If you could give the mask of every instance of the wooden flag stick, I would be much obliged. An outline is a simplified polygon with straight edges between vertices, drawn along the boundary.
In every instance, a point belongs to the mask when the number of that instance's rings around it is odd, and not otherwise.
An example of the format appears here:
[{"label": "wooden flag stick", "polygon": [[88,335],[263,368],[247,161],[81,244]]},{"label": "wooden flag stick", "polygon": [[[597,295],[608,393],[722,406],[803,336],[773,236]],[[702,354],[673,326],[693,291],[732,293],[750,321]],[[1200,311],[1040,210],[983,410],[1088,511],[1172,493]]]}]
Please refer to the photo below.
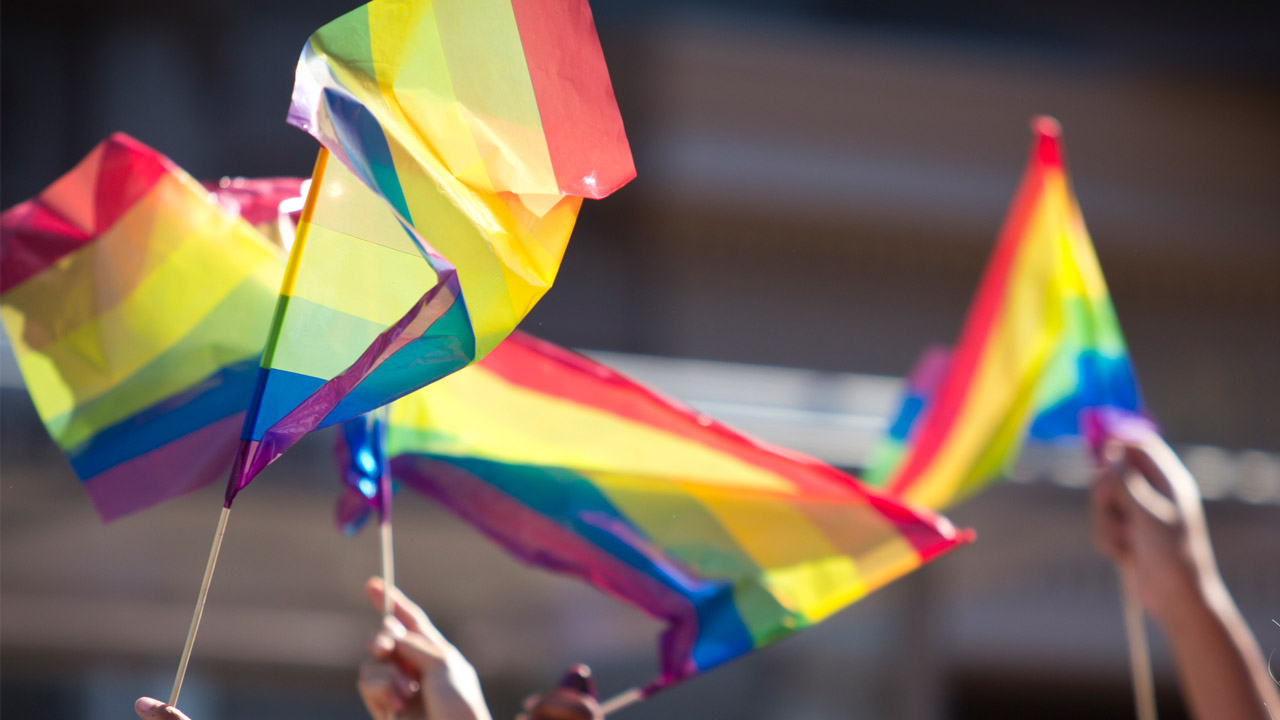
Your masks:
[{"label": "wooden flag stick", "polygon": [[174,683],[168,703],[169,705],[176,706],[199,626],[210,587],[211,580],[225,532],[230,510],[225,505],[220,515],[196,604],[192,620],[180,660]]},{"label": "wooden flag stick", "polygon": [[601,711],[602,715],[606,716],[645,699],[646,695],[642,688],[632,688],[628,690],[618,694],[601,703]]},{"label": "wooden flag stick", "polygon": [[1133,685],[1136,716],[1137,720],[1156,720],[1157,716],[1154,684],[1150,653],[1144,618],[1143,609],[1134,586],[1135,580],[1130,572],[1121,569],[1120,576],[1121,592]]},{"label": "wooden flag stick", "polygon": [[395,587],[395,579],[392,526],[389,518],[380,522],[381,573],[384,584],[384,596],[383,611],[384,617],[392,617],[394,604],[389,590]]},{"label": "wooden flag stick", "polygon": [[[394,570],[394,558],[391,519],[385,516],[380,521],[381,572],[383,580],[383,618],[392,617],[394,604],[390,590],[395,587]],[[387,713],[387,720],[396,720],[396,714],[393,710]]]},{"label": "wooden flag stick", "polygon": [[[383,620],[394,615],[394,604],[390,590],[395,587],[395,578],[391,507],[392,497],[392,486],[390,472],[384,460],[379,485],[379,518],[381,561],[381,571],[383,582]],[[385,428],[381,428],[378,440],[385,453]],[[396,712],[390,711],[387,715],[387,720],[396,720]]]}]

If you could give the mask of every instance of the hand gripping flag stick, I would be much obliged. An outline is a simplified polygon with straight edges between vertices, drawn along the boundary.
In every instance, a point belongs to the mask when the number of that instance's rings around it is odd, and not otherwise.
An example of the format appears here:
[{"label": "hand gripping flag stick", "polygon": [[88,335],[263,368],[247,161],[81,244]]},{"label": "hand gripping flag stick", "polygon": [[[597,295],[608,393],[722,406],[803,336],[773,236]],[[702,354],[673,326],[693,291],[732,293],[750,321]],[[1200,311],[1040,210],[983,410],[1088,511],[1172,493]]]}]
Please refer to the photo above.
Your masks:
[{"label": "hand gripping flag stick", "polygon": [[[1136,720],[1157,720],[1157,710],[1151,659],[1143,609],[1137,593],[1137,580],[1132,572],[1117,563],[1117,569],[1134,694]],[[1131,435],[1141,432],[1155,432],[1155,425],[1151,420],[1138,414],[1114,409],[1091,409],[1082,413],[1080,418],[1081,430],[1092,453],[1096,467],[1101,468],[1107,464],[1106,447],[1110,438]]]}]

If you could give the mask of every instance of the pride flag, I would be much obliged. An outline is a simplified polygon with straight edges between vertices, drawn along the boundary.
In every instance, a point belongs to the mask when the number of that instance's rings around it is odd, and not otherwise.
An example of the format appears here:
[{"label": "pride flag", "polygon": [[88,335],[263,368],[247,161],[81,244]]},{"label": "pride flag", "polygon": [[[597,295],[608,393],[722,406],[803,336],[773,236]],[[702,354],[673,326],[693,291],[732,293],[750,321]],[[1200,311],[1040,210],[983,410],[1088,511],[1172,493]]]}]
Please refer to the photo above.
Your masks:
[{"label": "pride flag", "polygon": [[917,388],[919,398],[909,394],[869,480],[893,494],[939,510],[956,502],[1008,471],[1028,435],[1043,440],[1083,437],[1082,415],[1102,411],[1141,414],[1142,404],[1130,357],[1099,265],[1066,172],[1058,123],[1042,116],[1033,122],[1033,144],[1029,164],[967,318],[959,341],[941,373],[935,369],[936,389]]},{"label": "pride flag", "polygon": [[524,562],[586,581],[669,624],[660,641],[661,673],[646,693],[701,672],[811,626],[860,598],[969,539],[941,517],[910,508],[860,485],[856,480],[812,458],[764,444],[651,391],[589,359],[517,332],[481,362],[391,405],[387,440],[393,475],[403,483],[433,497]]},{"label": "pride flag", "polygon": [[262,374],[227,491],[226,505],[258,472],[309,431],[358,416],[432,382],[485,355],[512,331],[553,283],[583,196],[603,197],[635,175],[587,3],[522,3],[458,0],[431,3],[376,0],[322,27],[308,40],[299,65],[289,121],[314,135],[323,144],[262,363]]},{"label": "pride flag", "polygon": [[114,134],[98,145],[74,168],[33,199],[6,210],[0,218],[0,312],[34,405],[52,438],[66,454],[103,520],[110,520],[205,485],[227,472],[258,372],[257,367],[283,270],[282,252],[240,217],[220,207],[205,189],[165,157],[126,135]]},{"label": "pride flag", "polygon": [[310,133],[411,222],[427,210],[416,197],[439,176],[448,176],[480,193],[514,193],[537,214],[566,197],[604,198],[634,177],[634,167],[587,0],[439,0],[433,1],[375,0],[325,25],[310,38],[299,61],[289,122]]},{"label": "pride flag", "polygon": [[[405,382],[434,380],[467,364],[474,351],[455,271],[447,261],[423,249],[415,233],[400,223],[392,211],[339,164],[327,162],[327,154],[322,152],[291,251],[261,361],[261,369],[227,495],[227,504],[249,480],[308,431],[358,415],[416,387]],[[316,201],[323,194],[329,202]]]}]

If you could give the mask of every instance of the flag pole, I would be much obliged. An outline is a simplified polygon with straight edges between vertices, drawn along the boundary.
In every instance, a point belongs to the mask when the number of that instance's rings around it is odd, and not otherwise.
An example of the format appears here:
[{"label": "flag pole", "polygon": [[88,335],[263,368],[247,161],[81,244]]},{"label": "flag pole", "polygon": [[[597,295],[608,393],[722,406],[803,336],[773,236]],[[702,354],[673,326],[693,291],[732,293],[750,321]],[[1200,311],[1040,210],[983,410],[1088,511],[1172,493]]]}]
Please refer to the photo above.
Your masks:
[{"label": "flag pole", "polygon": [[635,687],[618,694],[602,702],[600,706],[602,715],[606,716],[644,700],[647,696],[643,688]]},{"label": "flag pole", "polygon": [[[381,573],[383,581],[383,620],[394,616],[394,605],[391,593],[391,589],[395,587],[394,558],[391,520],[388,512],[383,512],[380,521]],[[393,711],[388,711],[386,720],[396,720],[397,714]],[[389,511],[390,498],[386,497],[382,500],[384,509]],[[389,492],[389,482],[383,481],[382,492]]]},{"label": "flag pole", "polygon": [[[379,465],[380,469],[378,507],[380,539],[381,573],[383,581],[383,620],[394,616],[394,604],[391,591],[395,586],[395,570],[392,525],[392,481],[389,461],[386,455],[386,423],[376,422],[377,418],[371,414],[366,418],[375,425],[374,441],[378,446]],[[385,407],[374,412],[382,413],[380,417],[385,422],[387,417],[387,411]],[[396,712],[390,711],[387,715],[387,720],[396,720]]]},{"label": "flag pole", "polygon": [[168,702],[169,705],[176,706],[199,626],[210,587],[211,580],[225,532],[230,512],[230,506],[224,506],[219,517],[203,578],[189,630],[181,656],[175,679]]},{"label": "flag pole", "polygon": [[378,465],[379,469],[378,510],[380,531],[381,571],[384,584],[384,596],[383,611],[384,617],[392,617],[394,605],[389,590],[395,587],[395,570],[392,525],[392,502],[393,498],[392,477],[389,460],[386,456],[387,452],[387,432],[388,410],[385,406],[376,410],[367,417],[373,425],[374,433],[373,441],[377,446]]},{"label": "flag pole", "polygon": [[395,587],[395,577],[392,532],[392,526],[389,519],[385,519],[380,523],[381,571],[384,587],[384,595],[383,612],[384,618],[394,617],[394,605],[389,590]]},{"label": "flag pole", "polygon": [[1135,581],[1130,570],[1120,569],[1120,586],[1133,686],[1136,720],[1156,720],[1157,716],[1154,684],[1149,646],[1144,619],[1143,610],[1134,585]]},{"label": "flag pole", "polygon": [[[216,562],[226,529],[232,499],[240,488],[238,484],[249,441],[242,440],[228,480],[227,496],[216,529],[189,631],[180,659],[168,705],[176,705],[188,665],[208,594]],[[274,350],[274,340],[278,335],[284,308],[284,296],[296,278],[307,226],[314,209],[319,189],[316,178],[322,175],[328,158],[328,151],[322,147],[318,154],[312,182],[299,224],[299,234],[295,238],[282,283],[281,298],[277,301],[267,345],[264,349],[262,367],[268,367],[267,359]],[[246,433],[257,413],[262,383],[266,374],[260,371],[257,386],[246,417]]]}]

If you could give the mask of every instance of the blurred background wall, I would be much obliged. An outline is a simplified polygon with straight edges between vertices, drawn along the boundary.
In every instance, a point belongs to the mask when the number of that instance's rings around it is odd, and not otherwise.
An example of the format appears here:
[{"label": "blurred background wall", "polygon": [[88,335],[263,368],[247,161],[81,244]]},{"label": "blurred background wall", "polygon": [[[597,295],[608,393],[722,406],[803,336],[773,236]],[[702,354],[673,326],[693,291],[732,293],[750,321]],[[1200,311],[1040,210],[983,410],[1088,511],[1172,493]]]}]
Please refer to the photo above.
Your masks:
[{"label": "blurred background wall", "polygon": [[[1268,19],[1243,1],[1151,11],[1142,3],[889,2],[612,0],[592,3],[637,164],[639,178],[608,201],[586,204],[558,282],[524,327],[556,342],[613,353],[608,359],[746,428],[853,468],[893,401],[894,383],[925,344],[952,341],[1023,167],[1030,115],[1047,112],[1062,121],[1077,191],[1153,411],[1207,486],[1211,524],[1227,578],[1267,651],[1280,644],[1280,482],[1280,231],[1280,48]],[[671,691],[622,717],[896,718],[1123,717],[1130,712],[1120,613],[1110,568],[1091,552],[1078,461],[1048,460],[960,508],[952,518],[979,529],[980,541],[796,638]],[[0,205],[8,207],[38,192],[110,132],[122,129],[165,153],[197,177],[309,174],[315,143],[283,122],[297,55],[309,31],[355,5],[355,0],[5,4],[0,19]],[[5,717],[124,718],[138,694],[166,694],[217,512],[214,488],[104,528],[36,420],[10,364],[5,364],[0,413],[0,711]],[[373,537],[346,539],[329,529],[335,482],[326,433],[288,454],[237,505],[184,698],[195,718],[360,718],[353,669],[376,618],[358,589],[377,559]],[[569,661],[592,662],[607,693],[649,677],[655,625],[585,587],[521,568],[429,503],[406,495],[396,509],[402,582],[478,667],[498,717],[511,717],[521,695],[549,684]],[[1179,717],[1166,654],[1156,646],[1164,716]]]}]

